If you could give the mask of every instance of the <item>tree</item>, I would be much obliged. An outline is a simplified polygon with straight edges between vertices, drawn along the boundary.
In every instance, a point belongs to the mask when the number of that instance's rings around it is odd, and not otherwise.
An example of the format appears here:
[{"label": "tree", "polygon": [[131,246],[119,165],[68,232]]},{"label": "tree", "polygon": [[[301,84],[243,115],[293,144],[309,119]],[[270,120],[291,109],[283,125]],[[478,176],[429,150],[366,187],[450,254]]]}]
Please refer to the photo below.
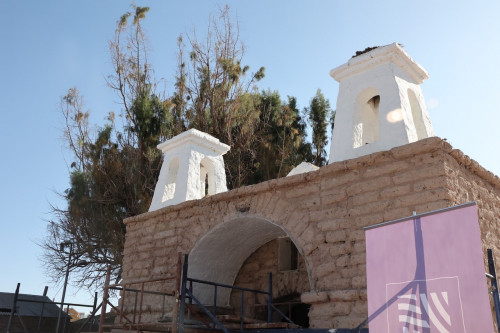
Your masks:
[{"label": "tree", "polygon": [[306,125],[301,116],[297,107],[295,98],[289,96],[287,101],[282,101],[278,92],[264,91],[259,95],[260,125],[255,137],[256,143],[256,160],[257,166],[253,174],[252,183],[256,183],[267,180],[285,176],[290,172],[292,168],[306,160],[311,160],[311,147],[305,141],[306,135],[305,131]]},{"label": "tree", "polygon": [[312,147],[311,143],[307,142],[307,137],[306,130],[307,124],[303,117],[301,117],[297,104],[296,98],[288,96],[288,107],[293,111],[295,115],[295,119],[291,125],[291,128],[297,131],[297,138],[295,142],[295,148],[289,156],[289,163],[293,168],[303,162],[313,162]]},{"label": "tree", "polygon": [[233,188],[245,185],[252,169],[252,160],[255,153],[252,149],[250,137],[254,134],[259,121],[259,117],[255,105],[257,100],[253,94],[255,90],[254,84],[264,77],[264,67],[259,68],[255,73],[249,74],[249,67],[242,64],[245,49],[239,38],[238,23],[234,24],[231,19],[228,6],[220,10],[219,17],[212,17],[204,38],[200,38],[195,33],[187,38],[190,49],[188,59],[185,59],[185,48],[184,39],[181,35],[178,42],[179,50],[176,89],[173,100],[177,117],[185,116],[185,123],[187,128],[194,128],[213,135],[223,142],[231,146],[231,150],[226,156],[226,168],[229,188]]},{"label": "tree", "polygon": [[313,156],[313,164],[320,166],[325,165],[327,161],[325,148],[328,142],[327,135],[327,130],[328,118],[331,112],[329,102],[323,95],[318,88],[315,97],[311,98],[310,107],[306,109],[312,129],[312,145],[314,149]]},{"label": "tree", "polygon": [[[46,268],[55,281],[63,276],[68,258],[60,244],[70,241],[74,244],[73,255],[70,264],[71,270],[78,270],[79,283],[88,287],[100,282],[105,274],[107,265],[111,265],[115,279],[120,279],[125,230],[123,219],[143,213],[148,209],[161,165],[161,153],[156,148],[157,144],[176,134],[170,111],[170,102],[161,99],[155,90],[156,86],[147,57],[147,45],[140,23],[145,17],[148,7],[134,7],[134,12],[124,14],[118,22],[114,40],[109,43],[114,71],[107,80],[109,86],[116,91],[121,101],[123,127],[117,127],[114,114],[109,115],[107,123],[93,131],[88,128],[89,112],[84,110],[83,99],[76,88],[71,88],[61,102],[61,108],[65,121],[65,140],[75,159],[71,165],[70,188],[60,195],[67,201],[67,208],[54,208],[54,220],[49,223],[49,231],[44,243]],[[78,263],[83,260],[89,264],[85,267],[79,267]],[[133,17],[132,25],[127,23],[129,17]]]}]

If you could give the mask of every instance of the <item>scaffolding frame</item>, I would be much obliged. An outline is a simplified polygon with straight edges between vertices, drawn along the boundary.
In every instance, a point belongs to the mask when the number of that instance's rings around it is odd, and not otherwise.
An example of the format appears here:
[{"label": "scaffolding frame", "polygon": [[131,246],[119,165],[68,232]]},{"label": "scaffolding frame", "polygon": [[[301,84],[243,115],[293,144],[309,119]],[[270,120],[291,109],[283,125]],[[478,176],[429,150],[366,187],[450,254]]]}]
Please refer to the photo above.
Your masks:
[{"label": "scaffolding frame", "polygon": [[[368,329],[359,327],[354,329],[318,329],[302,328],[294,323],[273,304],[272,293],[272,274],[268,275],[268,290],[266,291],[234,286],[188,277],[188,255],[183,255],[179,252],[177,262],[176,276],[161,276],[154,278],[115,284],[110,284],[110,271],[109,266],[106,276],[99,329],[99,333],[103,333],[105,328],[120,329],[126,331],[147,332],[196,333],[231,333],[236,332],[263,333],[368,333]],[[146,294],[168,297],[172,297],[174,305],[171,320],[166,322],[142,323],[143,311],[143,301]],[[217,292],[218,288],[228,288],[239,291],[241,295],[241,303],[240,316],[230,316],[233,323],[223,323],[217,315]],[[267,322],[250,321],[244,317],[244,292],[267,295],[267,304],[268,314]],[[210,305],[204,305],[193,295],[193,283],[214,286],[214,303]],[[150,291],[145,288],[146,284],[167,281],[175,281],[175,291]],[[112,324],[104,324],[104,316],[108,304],[117,313],[118,323]],[[135,293],[133,311],[133,317],[125,313],[125,298],[127,293]],[[115,306],[109,302],[109,290],[118,290],[122,293],[119,305]],[[278,313],[286,322],[272,322],[272,312]],[[186,311],[196,317],[197,322],[185,317]],[[193,302],[202,310],[201,314],[193,308]],[[138,289],[130,287],[135,285],[140,285]],[[210,321],[204,320],[203,315],[207,316]]]}]

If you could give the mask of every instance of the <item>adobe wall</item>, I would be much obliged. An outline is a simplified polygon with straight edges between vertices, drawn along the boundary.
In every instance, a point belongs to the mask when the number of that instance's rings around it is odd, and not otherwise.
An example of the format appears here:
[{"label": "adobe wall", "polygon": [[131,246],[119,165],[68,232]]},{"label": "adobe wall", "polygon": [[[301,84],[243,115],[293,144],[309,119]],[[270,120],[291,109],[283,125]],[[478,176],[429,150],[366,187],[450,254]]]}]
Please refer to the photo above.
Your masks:
[{"label": "adobe wall", "polygon": [[[123,263],[123,278],[125,282],[167,274],[175,276],[177,252],[189,253],[204,240],[212,240],[214,246],[218,246],[218,233],[237,230],[238,225],[246,225],[245,233],[249,233],[248,225],[269,224],[293,240],[304,260],[308,279],[307,292],[302,293],[301,301],[311,305],[309,316],[311,328],[353,328],[367,318],[364,226],[408,216],[415,212],[420,213],[477,200],[484,248],[493,248],[497,262],[500,262],[500,231],[498,219],[500,215],[500,180],[439,138],[430,138],[414,143],[351,160],[333,163],[314,172],[273,180],[147,213],[124,220],[127,230]],[[217,257],[222,262],[238,247],[233,244]],[[151,320],[157,317],[158,307],[150,306]],[[174,284],[156,287],[173,291]],[[267,242],[261,244],[256,241],[255,248],[247,257]]]}]

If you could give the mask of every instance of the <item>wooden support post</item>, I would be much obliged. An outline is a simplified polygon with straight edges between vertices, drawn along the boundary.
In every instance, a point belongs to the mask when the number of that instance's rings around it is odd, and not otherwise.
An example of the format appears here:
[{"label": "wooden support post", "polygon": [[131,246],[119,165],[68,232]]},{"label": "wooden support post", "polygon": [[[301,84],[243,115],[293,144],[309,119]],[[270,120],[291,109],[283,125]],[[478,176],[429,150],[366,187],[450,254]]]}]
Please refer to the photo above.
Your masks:
[{"label": "wooden support post", "polygon": [[[90,318],[94,317],[94,316],[97,311],[97,304],[98,294],[96,291],[94,297],[93,309]],[[90,322],[89,320],[89,332],[92,332],[92,328],[94,321],[95,320],[91,320]]]},{"label": "wooden support post", "polygon": [[137,333],[141,332],[140,331],[140,326],[142,318],[143,301],[144,297],[144,286],[145,282],[142,282],[141,285],[140,297],[139,306],[139,313],[137,325]]},{"label": "wooden support post", "polygon": [[179,320],[178,325],[179,326],[178,333],[184,333],[184,318],[185,304],[186,292],[187,282],[188,260],[188,255],[185,255],[184,260],[183,266],[181,283],[180,292],[179,316]]},{"label": "wooden support post", "polygon": [[[126,294],[127,284],[122,284],[122,291],[120,299],[120,314],[122,314],[124,310],[124,306]],[[122,316],[120,316],[119,323],[122,324]],[[135,316],[135,313],[134,314]]]},{"label": "wooden support post", "polygon": [[17,286],[14,296],[10,314],[7,327],[7,333],[11,333],[11,328],[15,311],[16,311],[16,307],[19,291],[20,287],[20,283],[18,283]]},{"label": "wooden support post", "polygon": [[173,325],[172,329],[172,333],[178,333],[178,329],[179,309],[179,305],[180,286],[181,282],[182,262],[182,253],[179,252],[178,255],[177,266],[175,286],[174,295],[174,305],[172,317],[172,325]]},{"label": "wooden support post", "polygon": [[[214,304],[213,311],[214,311],[213,313],[216,318],[217,316],[217,285],[214,285]],[[214,329],[216,328],[215,323],[213,323],[213,327]]]},{"label": "wooden support post", "polygon": [[[37,333],[40,333],[42,321],[43,320],[43,316],[45,304],[45,301],[42,305],[41,310],[37,327]],[[43,296],[45,297],[47,294],[48,290],[48,286],[45,286]]]},{"label": "wooden support post", "polygon": [[273,292],[272,287],[272,273],[268,273],[268,294],[269,292],[268,299],[268,323],[271,323],[272,321],[272,304],[273,300],[272,293]]},{"label": "wooden support post", "polygon": [[240,313],[240,331],[243,331],[244,319],[244,290],[241,290],[241,301],[240,308],[241,306]]},{"label": "wooden support post", "polygon": [[103,294],[103,298],[99,328],[99,333],[103,333],[104,324],[106,312],[106,308],[108,303],[109,297],[108,292],[109,294],[109,286],[111,270],[111,268],[108,264],[107,270],[104,289]]}]

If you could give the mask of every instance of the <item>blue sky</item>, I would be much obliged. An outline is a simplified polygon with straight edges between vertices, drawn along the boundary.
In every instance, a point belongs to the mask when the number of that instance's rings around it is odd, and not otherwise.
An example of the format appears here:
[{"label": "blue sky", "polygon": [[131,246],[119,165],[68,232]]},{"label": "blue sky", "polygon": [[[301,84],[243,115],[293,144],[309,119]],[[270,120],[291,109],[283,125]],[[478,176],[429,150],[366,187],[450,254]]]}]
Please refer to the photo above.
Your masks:
[{"label": "blue sky", "polygon": [[[436,135],[447,139],[455,147],[463,151],[495,174],[500,174],[500,157],[498,153],[500,115],[498,111],[500,84],[500,44],[498,40],[500,4],[496,1],[461,2],[453,1],[406,1],[316,0],[230,1],[189,0],[185,1],[135,1],[136,6],[151,6],[144,25],[151,44],[151,60],[158,78],[163,78],[167,92],[171,94],[175,64],[177,35],[196,29],[200,33],[204,32],[210,14],[216,14],[218,6],[228,4],[240,21],[240,35],[246,46],[245,63],[255,70],[261,66],[266,66],[266,77],[259,85],[261,89],[278,90],[284,100],[288,94],[296,97],[301,108],[306,107],[319,87],[335,107],[338,85],[328,74],[331,69],[344,63],[357,51],[369,46],[402,43],[409,54],[430,73],[430,77],[422,86]],[[1,153],[0,174],[2,219],[0,233],[0,256],[1,260],[0,291],[14,291],[17,282],[21,282],[21,292],[42,294],[44,285],[49,285],[49,296],[60,299],[61,287],[50,284],[39,261],[42,251],[36,244],[44,235],[51,204],[62,204],[55,193],[68,187],[68,165],[72,162],[62,143],[62,118],[59,107],[60,98],[70,88],[76,86],[84,96],[86,105],[92,114],[92,122],[102,124],[108,111],[120,112],[119,100],[106,85],[105,78],[111,71],[108,48],[118,19],[123,13],[131,9],[130,2],[121,0],[95,1],[26,1],[0,0],[0,11],[3,15],[0,25],[0,125]],[[69,290],[68,299],[87,301],[85,291],[74,297],[75,288]]]}]

